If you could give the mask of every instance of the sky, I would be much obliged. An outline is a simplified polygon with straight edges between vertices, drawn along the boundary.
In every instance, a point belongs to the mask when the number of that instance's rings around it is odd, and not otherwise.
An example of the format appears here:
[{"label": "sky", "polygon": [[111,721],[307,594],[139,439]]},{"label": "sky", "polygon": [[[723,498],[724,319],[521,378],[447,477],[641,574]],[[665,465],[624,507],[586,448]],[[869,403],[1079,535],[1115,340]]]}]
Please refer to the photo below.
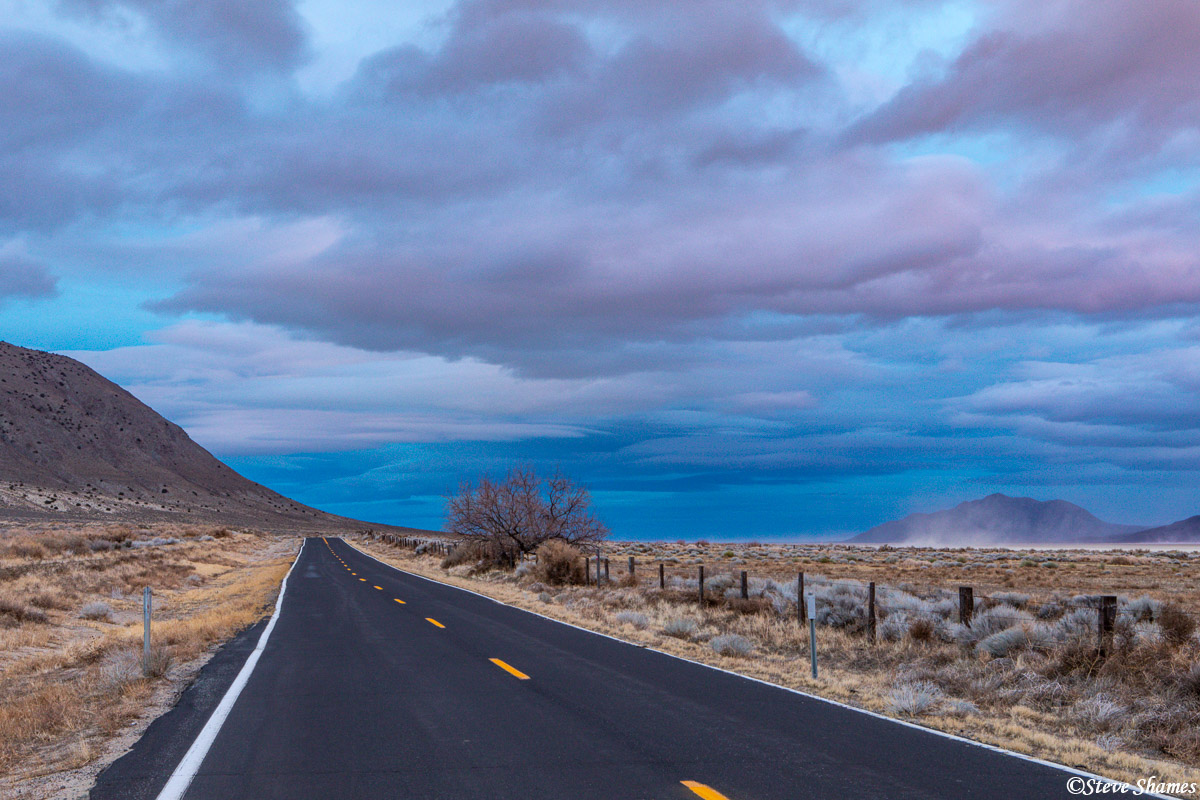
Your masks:
[{"label": "sky", "polygon": [[368,520],[439,528],[445,497],[463,481],[525,463],[564,470],[591,488],[599,516],[624,539],[842,537],[910,512],[933,510],[994,492],[1076,502],[1110,521],[1158,524],[1200,513],[1200,5],[1193,0],[692,0],[460,0],[402,3],[356,0],[0,0],[0,340],[74,356],[134,393],[246,476],[319,508]]}]

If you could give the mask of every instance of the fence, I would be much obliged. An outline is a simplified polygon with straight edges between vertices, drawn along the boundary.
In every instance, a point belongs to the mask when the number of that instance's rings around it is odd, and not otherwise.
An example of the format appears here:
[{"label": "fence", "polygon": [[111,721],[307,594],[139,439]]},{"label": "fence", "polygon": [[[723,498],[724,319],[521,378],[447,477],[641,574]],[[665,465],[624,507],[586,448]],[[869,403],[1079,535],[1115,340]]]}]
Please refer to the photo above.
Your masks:
[{"label": "fence", "polygon": [[[976,593],[973,586],[957,586],[957,598],[943,587],[927,588],[923,598],[919,590],[877,585],[875,581],[835,580],[801,571],[785,584],[771,578],[753,578],[746,569],[706,576],[706,565],[697,563],[694,574],[686,566],[654,560],[649,582],[642,581],[636,556],[628,556],[624,575],[613,581],[609,557],[584,556],[585,584],[615,584],[674,592],[684,596],[691,592],[701,608],[757,599],[771,602],[777,614],[793,616],[799,624],[807,623],[806,590],[815,596],[818,620],[823,624],[861,629],[871,644],[879,640],[883,621],[885,638],[895,638],[897,624],[924,618],[934,624],[947,624],[957,616],[957,639],[998,653],[1013,645],[1043,650],[1062,645],[1093,642],[1098,656],[1110,652],[1118,614],[1118,598],[1114,595],[1095,595],[1038,602],[1014,592],[998,592],[992,595]],[[455,545],[443,539],[370,533],[371,537],[415,552],[446,556],[453,551]],[[514,558],[513,565],[529,559],[536,563],[536,554]]]}]

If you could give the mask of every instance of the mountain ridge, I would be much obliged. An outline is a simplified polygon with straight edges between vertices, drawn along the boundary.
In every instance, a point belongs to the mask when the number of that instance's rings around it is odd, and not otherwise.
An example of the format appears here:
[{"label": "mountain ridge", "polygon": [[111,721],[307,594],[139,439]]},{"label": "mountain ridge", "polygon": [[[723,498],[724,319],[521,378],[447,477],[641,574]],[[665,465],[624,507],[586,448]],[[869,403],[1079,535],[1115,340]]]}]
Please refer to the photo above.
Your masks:
[{"label": "mountain ridge", "polygon": [[939,546],[961,546],[1007,544],[1096,543],[1115,542],[1145,529],[1144,525],[1125,525],[1101,520],[1083,508],[1064,500],[1040,501],[1025,497],[1013,497],[995,493],[981,499],[966,501],[952,508],[930,513],[916,513],[874,527],[846,540],[855,543],[884,543]]}]

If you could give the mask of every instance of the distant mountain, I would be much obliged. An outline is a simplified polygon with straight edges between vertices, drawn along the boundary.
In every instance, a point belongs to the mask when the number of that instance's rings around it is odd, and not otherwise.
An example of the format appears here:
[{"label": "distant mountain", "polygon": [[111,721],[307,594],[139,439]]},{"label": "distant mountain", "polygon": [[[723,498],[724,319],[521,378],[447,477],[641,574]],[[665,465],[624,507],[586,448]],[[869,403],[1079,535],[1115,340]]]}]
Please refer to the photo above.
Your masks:
[{"label": "distant mountain", "polygon": [[993,494],[981,499],[964,502],[953,508],[927,514],[918,513],[874,527],[850,539],[854,543],[886,543],[933,546],[961,546],[1007,544],[1098,543],[1116,540],[1141,530],[1143,526],[1114,524],[1099,519],[1081,507],[1062,500],[1043,501]]},{"label": "distant mountain", "polygon": [[197,521],[312,529],[363,527],[364,523],[332,515],[297,503],[238,474],[190,439],[183,429],[159,415],[126,391],[74,359],[0,342],[0,518],[27,518]]},{"label": "distant mountain", "polygon": [[1121,541],[1125,543],[1193,543],[1200,542],[1200,514],[1171,524],[1144,530],[1123,537]]}]

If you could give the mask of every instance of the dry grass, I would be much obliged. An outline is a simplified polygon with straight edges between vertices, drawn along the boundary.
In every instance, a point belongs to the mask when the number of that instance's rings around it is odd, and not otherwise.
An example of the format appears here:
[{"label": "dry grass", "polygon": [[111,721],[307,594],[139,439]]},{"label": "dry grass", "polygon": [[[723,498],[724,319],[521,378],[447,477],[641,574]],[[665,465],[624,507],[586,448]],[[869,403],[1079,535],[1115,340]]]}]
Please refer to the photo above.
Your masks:
[{"label": "dry grass", "polygon": [[[106,743],[168,707],[175,692],[187,682],[214,646],[259,619],[270,606],[295,552],[296,541],[265,534],[173,526],[99,526],[68,529],[0,531],[0,698],[0,796],[42,797],[49,791],[44,776],[77,769],[87,784],[101,762],[116,755]],[[141,590],[149,585],[154,593],[153,647],[149,675],[142,674]]]},{"label": "dry grass", "polygon": [[[1163,780],[1200,783],[1200,646],[1189,609],[1199,608],[1200,559],[1186,553],[1060,551],[936,550],[822,546],[670,545],[611,543],[612,583],[601,587],[548,586],[533,572],[478,571],[469,563],[443,569],[436,559],[361,537],[357,543],[381,559],[423,575],[478,591],[514,605],[669,652],[885,714],[920,719],[921,724],[1121,780],[1158,776]],[[796,623],[794,580],[798,570],[823,599],[818,631],[821,677],[809,678],[808,629]],[[1104,658],[1096,655],[1095,609],[1074,607],[1101,593],[1123,595],[1116,633]],[[877,643],[868,642],[862,610],[866,591],[840,580],[877,581],[881,618]],[[973,585],[983,609],[973,630],[956,627],[958,585]],[[706,605],[697,604],[696,561],[706,564]],[[751,600],[742,601],[736,572],[749,571]],[[625,565],[630,553],[639,558],[639,580],[627,577]],[[667,589],[658,589],[657,559],[667,562]]]}]

